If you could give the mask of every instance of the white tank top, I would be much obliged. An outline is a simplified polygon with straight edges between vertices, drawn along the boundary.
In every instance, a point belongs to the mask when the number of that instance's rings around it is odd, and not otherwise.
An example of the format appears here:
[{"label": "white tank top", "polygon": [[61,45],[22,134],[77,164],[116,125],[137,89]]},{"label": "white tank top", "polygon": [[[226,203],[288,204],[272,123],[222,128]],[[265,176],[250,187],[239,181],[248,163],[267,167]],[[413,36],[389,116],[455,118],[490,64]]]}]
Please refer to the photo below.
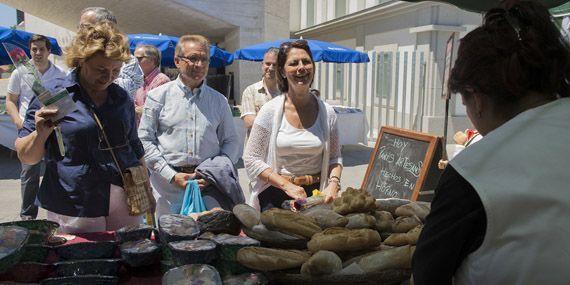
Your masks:
[{"label": "white tank top", "polygon": [[279,129],[276,140],[276,155],[279,163],[282,167],[278,172],[289,175],[299,175],[316,174],[321,171],[323,155],[324,141],[324,132],[319,115],[312,126],[306,129],[299,129],[291,125],[284,116]]}]

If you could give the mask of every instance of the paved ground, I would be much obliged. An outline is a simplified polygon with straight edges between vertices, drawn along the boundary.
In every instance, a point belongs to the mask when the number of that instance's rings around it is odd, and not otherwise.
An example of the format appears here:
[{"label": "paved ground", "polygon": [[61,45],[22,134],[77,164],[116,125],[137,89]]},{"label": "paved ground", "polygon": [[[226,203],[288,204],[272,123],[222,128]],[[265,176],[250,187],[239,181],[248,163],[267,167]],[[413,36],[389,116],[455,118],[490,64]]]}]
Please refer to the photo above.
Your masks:
[{"label": "paved ground", "polygon": [[[10,221],[19,219],[19,212],[21,200],[20,193],[20,182],[19,178],[20,170],[20,164],[16,156],[15,152],[10,151],[0,145],[0,222]],[[372,149],[373,148],[361,145],[355,145],[353,146],[347,146],[343,147],[344,169],[342,176],[342,186],[344,190],[347,187],[359,187],[363,179]],[[239,163],[238,168],[240,183],[243,189],[248,189],[248,183],[246,174],[242,163]],[[45,211],[40,210],[38,218],[45,218]]]}]

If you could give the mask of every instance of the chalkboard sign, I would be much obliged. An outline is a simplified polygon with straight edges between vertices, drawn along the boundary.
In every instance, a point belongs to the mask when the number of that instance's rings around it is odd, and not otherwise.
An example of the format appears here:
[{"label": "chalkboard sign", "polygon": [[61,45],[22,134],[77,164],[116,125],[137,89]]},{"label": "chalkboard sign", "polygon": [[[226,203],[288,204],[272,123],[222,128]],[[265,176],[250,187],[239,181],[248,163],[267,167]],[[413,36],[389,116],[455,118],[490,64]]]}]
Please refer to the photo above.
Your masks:
[{"label": "chalkboard sign", "polygon": [[438,137],[408,130],[389,127],[382,127],[370,159],[365,177],[361,188],[367,191],[377,198],[398,198],[416,200],[425,181],[426,175],[432,164],[435,151],[439,141]]}]

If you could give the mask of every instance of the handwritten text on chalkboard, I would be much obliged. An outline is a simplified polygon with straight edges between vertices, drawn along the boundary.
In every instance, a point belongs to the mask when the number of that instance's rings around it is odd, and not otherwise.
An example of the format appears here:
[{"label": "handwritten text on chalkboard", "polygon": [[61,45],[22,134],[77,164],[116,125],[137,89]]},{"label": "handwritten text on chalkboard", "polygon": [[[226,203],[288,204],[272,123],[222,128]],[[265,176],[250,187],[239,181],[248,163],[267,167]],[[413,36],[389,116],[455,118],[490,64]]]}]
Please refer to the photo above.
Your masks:
[{"label": "handwritten text on chalkboard", "polygon": [[413,193],[421,173],[425,158],[430,142],[423,141],[384,132],[379,140],[375,157],[370,161],[373,163],[371,171],[369,172],[367,182],[364,188],[377,198],[401,198],[410,199]]}]

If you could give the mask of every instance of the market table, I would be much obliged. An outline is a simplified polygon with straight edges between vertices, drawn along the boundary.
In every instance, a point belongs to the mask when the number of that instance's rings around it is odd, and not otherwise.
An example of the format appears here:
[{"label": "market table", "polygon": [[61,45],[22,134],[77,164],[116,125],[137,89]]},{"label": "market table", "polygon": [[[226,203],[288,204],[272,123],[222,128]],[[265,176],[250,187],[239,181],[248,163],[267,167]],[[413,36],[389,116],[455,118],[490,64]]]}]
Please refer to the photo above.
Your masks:
[{"label": "market table", "polygon": [[17,130],[15,126],[12,122],[10,116],[7,114],[0,114],[0,144],[12,150],[15,150],[14,142],[17,137]]},{"label": "market table", "polygon": [[337,119],[340,141],[341,145],[356,145],[360,143],[367,145],[368,124],[365,116],[362,110],[355,108],[343,106],[332,106],[337,114]]}]

